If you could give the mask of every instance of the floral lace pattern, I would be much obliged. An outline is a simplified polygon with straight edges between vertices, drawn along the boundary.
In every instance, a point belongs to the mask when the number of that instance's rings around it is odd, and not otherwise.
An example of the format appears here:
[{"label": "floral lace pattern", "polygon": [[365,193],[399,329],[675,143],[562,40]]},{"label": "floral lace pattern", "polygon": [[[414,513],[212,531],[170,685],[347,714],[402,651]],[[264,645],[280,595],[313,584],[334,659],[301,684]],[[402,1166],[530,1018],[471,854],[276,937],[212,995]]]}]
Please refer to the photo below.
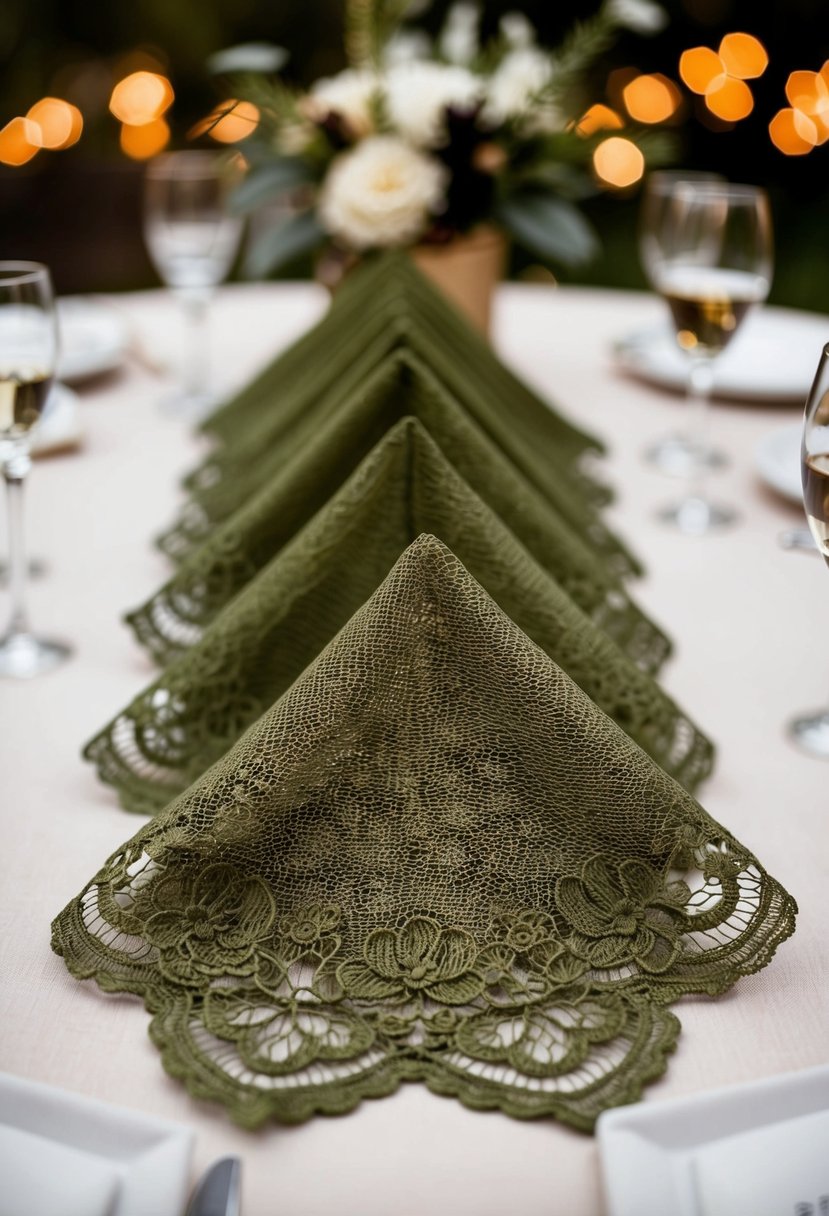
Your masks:
[{"label": "floral lace pattern", "polygon": [[401,558],[375,594],[282,698],[241,736],[232,749],[120,850],[54,922],[53,944],[74,975],[144,998],[165,1067],[197,1096],[219,1100],[245,1126],[344,1111],[415,1079],[476,1109],[497,1108],[519,1117],[552,1115],[587,1131],[605,1108],[634,1099],[664,1068],[679,1028],[667,1005],[690,993],[716,994],[765,964],[794,927],[795,904],[752,854],[711,818],[512,623],[441,543],[423,536]]}]

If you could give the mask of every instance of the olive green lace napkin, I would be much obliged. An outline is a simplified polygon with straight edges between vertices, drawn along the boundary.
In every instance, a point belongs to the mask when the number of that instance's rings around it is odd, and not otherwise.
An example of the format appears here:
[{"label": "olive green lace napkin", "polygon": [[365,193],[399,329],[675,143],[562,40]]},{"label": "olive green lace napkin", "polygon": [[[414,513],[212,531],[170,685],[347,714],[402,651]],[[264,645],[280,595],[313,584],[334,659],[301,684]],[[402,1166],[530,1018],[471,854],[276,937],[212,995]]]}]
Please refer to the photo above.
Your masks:
[{"label": "olive green lace napkin", "polygon": [[[358,393],[299,450],[278,476],[211,532],[205,542],[184,561],[169,581],[145,604],[127,617],[138,637],[162,664],[195,641],[220,609],[258,573],[330,497],[389,428],[407,414],[418,417],[460,473],[585,612],[596,619],[648,670],[655,670],[670,649],[666,638],[632,603],[614,572],[606,551],[590,546],[538,493],[426,369],[410,353],[400,352],[383,362]],[[614,545],[607,533],[607,547]]]},{"label": "olive green lace napkin", "polygon": [[[630,571],[639,570],[635,561],[600,520],[596,508],[602,500],[598,485],[585,477],[571,445],[562,444],[555,416],[536,398],[508,392],[469,344],[453,343],[448,325],[435,327],[430,313],[416,307],[418,291],[402,292],[395,273],[385,294],[386,306],[362,324],[359,335],[338,333],[338,345],[311,361],[300,391],[273,393],[270,406],[265,399],[258,414],[248,420],[232,443],[220,447],[185,481],[192,500],[174,526],[159,538],[159,546],[178,562],[261,487],[277,476],[332,417],[353,407],[355,393],[395,351],[411,352],[535,487],[576,530]],[[420,283],[441,309],[448,308],[410,267],[415,287]],[[489,360],[500,366],[490,352]]]},{"label": "olive green lace napkin", "polygon": [[497,1108],[516,1117],[552,1115],[585,1130],[605,1108],[634,1099],[664,1069],[679,1026],[665,1005],[687,993],[716,994],[765,963],[794,926],[795,904],[749,851],[713,820],[624,733],[500,610],[443,544],[426,535],[407,549],[383,584],[280,700],[199,780],[120,848],[53,923],[53,945],[75,977],[142,997],[152,1016],[151,1035],[167,1070],[199,1098],[218,1099],[241,1124],[301,1121],[318,1112],[342,1113],[415,1079],[476,1109]]},{"label": "olive green lace napkin", "polygon": [[713,747],[645,672],[583,613],[462,478],[416,419],[408,416],[393,427],[324,506],[211,623],[202,636],[88,744],[84,754],[97,765],[101,779],[115,786],[126,809],[154,814],[223,754],[247,726],[277,699],[380,584],[407,545],[421,532],[431,532],[446,543],[502,608],[592,699],[666,769],[691,789],[709,773]]},{"label": "olive green lace napkin", "polygon": [[248,433],[293,421],[304,408],[302,403],[322,394],[349,370],[357,352],[367,343],[367,336],[391,321],[407,319],[413,327],[422,327],[438,359],[445,358],[487,396],[494,393],[504,411],[511,416],[520,435],[528,435],[536,445],[544,445],[573,457],[588,449],[602,452],[604,445],[542,401],[498,359],[488,344],[402,252],[390,251],[376,257],[369,257],[344,280],[323,320],[273,362],[240,393],[203,422],[203,429],[230,447],[244,441]]}]

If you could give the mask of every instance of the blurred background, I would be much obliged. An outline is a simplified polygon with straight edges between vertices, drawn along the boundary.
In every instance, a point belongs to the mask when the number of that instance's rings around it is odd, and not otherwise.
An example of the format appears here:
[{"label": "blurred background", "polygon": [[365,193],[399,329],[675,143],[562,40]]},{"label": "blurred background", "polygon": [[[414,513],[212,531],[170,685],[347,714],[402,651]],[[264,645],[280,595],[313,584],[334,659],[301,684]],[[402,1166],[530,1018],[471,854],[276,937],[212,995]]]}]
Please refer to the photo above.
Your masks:
[{"label": "blurred background", "polygon": [[[141,238],[141,181],[147,159],[164,148],[187,147],[189,130],[229,96],[206,66],[212,53],[241,43],[264,41],[287,48],[291,54],[281,74],[301,86],[344,67],[342,44],[343,4],[332,0],[207,0],[3,0],[0,10],[0,257],[38,258],[51,264],[60,293],[133,289],[157,284]],[[649,120],[673,133],[676,167],[715,170],[733,179],[766,185],[772,197],[778,251],[771,301],[829,313],[829,140],[821,144],[814,124],[791,108],[791,72],[817,72],[829,57],[829,27],[824,0],[668,0],[669,25],[652,39],[625,35],[596,68],[585,101],[625,108],[625,87],[642,74],[660,73],[676,86],[670,114],[656,108]],[[588,267],[561,279],[644,289],[635,243],[638,189],[623,191],[599,191],[584,207],[602,236],[602,254]],[[734,97],[714,106],[689,88],[679,69],[682,52],[700,46],[716,49],[723,35],[737,31],[753,34],[767,49],[769,66]],[[116,85],[141,69],[167,77],[175,100],[156,121],[134,126],[120,122],[109,108]],[[595,2],[510,1],[482,4],[484,35],[506,11],[520,9],[531,18],[543,43],[557,44],[573,21],[596,10]],[[26,115],[36,119],[58,150],[31,147],[27,141]],[[418,18],[418,24],[437,30],[450,4],[437,1]],[[531,277],[547,273],[516,252],[511,273]],[[311,273],[311,265],[299,262],[282,270],[283,278]],[[46,98],[59,98],[67,108],[36,107]]]}]

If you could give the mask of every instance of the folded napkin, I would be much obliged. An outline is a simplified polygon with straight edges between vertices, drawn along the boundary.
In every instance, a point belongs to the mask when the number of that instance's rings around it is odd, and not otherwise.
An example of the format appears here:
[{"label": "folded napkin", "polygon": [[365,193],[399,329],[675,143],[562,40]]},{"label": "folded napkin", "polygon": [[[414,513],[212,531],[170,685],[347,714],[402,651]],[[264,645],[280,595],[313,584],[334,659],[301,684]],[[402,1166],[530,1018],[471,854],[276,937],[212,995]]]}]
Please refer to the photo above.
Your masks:
[{"label": "folded napkin", "polygon": [[765,963],[794,926],[795,904],[755,858],[652,761],[503,613],[443,544],[425,535],[408,548],[379,589],[281,699],[200,779],[121,848],[53,923],[53,944],[75,976],[142,997],[153,1014],[151,1035],[168,1071],[200,1098],[215,1097],[244,1125],[346,1112],[367,1096],[379,1097],[415,1079],[474,1108],[498,1108],[514,1116],[553,1115],[586,1130],[604,1108],[634,1099],[664,1069],[679,1023],[663,1006],[687,992],[716,994]]},{"label": "folded napkin", "polygon": [[421,532],[431,532],[445,542],[504,610],[543,649],[643,748],[690,789],[709,773],[713,747],[645,672],[582,612],[452,466],[418,420],[409,416],[399,421],[371,451],[340,489],[214,620],[199,639],[88,744],[84,754],[97,765],[102,779],[115,786],[126,809],[153,814],[195,779],[235,742],[241,732],[279,697],[379,585],[407,545]]},{"label": "folded napkin", "polygon": [[[494,383],[481,375],[480,365],[461,361],[453,347],[443,348],[437,335],[430,337],[423,322],[412,315],[411,298],[401,296],[364,328],[360,347],[350,342],[344,352],[350,362],[333,376],[328,360],[313,365],[317,375],[308,378],[303,393],[290,395],[291,415],[287,413],[282,393],[274,397],[279,409],[263,408],[258,425],[246,427],[240,438],[213,451],[184,483],[198,507],[185,512],[183,526],[176,525],[159,539],[160,547],[178,562],[208,535],[214,524],[225,519],[291,462],[315,437],[321,426],[339,413],[353,407],[355,393],[394,352],[411,353],[432,375],[570,525],[603,552],[607,552],[625,570],[637,570],[634,560],[607,531],[596,512],[599,487],[578,472],[580,466],[569,449],[563,449],[535,418],[526,418],[500,396]],[[539,403],[542,420],[546,422],[553,416]]]},{"label": "folded napkin", "polygon": [[311,380],[319,393],[346,372],[365,339],[367,328],[402,311],[414,321],[420,320],[460,367],[501,400],[501,404],[516,420],[516,426],[535,435],[539,442],[547,436],[573,456],[587,449],[602,451],[604,444],[553,410],[503,365],[483,338],[413,264],[408,256],[398,251],[389,251],[367,259],[345,278],[323,320],[273,362],[235,398],[218,409],[202,425],[203,429],[226,444],[236,444],[250,426],[257,427],[265,415],[296,417],[293,394]]},{"label": "folded napkin", "polygon": [[[358,393],[297,452],[281,473],[210,534],[152,599],[127,617],[139,638],[162,663],[191,643],[215,615],[323,505],[388,429],[407,414],[418,417],[463,477],[500,516],[538,560],[589,615],[615,636],[632,656],[649,670],[655,670],[670,649],[666,639],[631,603],[604,552],[589,544],[545,501],[435,378],[410,353],[400,352],[383,362]],[[194,502],[190,507],[195,519],[198,509]]]}]

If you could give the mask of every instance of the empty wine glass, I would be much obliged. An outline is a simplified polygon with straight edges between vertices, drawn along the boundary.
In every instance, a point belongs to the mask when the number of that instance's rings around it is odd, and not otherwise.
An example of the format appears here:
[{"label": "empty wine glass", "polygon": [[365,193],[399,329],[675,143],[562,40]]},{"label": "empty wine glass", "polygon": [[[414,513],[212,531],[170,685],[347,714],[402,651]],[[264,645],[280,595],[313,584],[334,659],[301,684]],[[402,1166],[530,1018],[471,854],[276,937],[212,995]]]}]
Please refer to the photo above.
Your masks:
[{"label": "empty wine glass", "polygon": [[[829,565],[829,344],[823,350],[815,378],[807,400],[801,450],[801,466],[804,506],[810,529],[819,550]],[[829,705],[823,708],[800,716],[790,723],[789,732],[798,745],[813,755],[829,760]]]},{"label": "empty wine glass", "polygon": [[187,330],[183,368],[183,391],[174,403],[180,411],[196,417],[214,404],[209,389],[209,364],[206,325],[208,306],[217,286],[226,278],[235,258],[242,230],[241,220],[228,214],[225,206],[226,196],[236,177],[231,164],[210,152],[193,150],[160,155],[152,161],[146,173],[144,204],[144,233],[148,251],[161,278],[180,301]]},{"label": "empty wine glass", "polygon": [[0,463],[7,489],[9,533],[9,578],[11,613],[7,631],[0,639],[0,675],[21,678],[32,677],[62,662],[71,652],[63,643],[37,637],[30,631],[25,602],[26,566],[23,532],[22,500],[24,483],[31,466],[30,449],[32,436],[46,405],[53,380],[57,355],[57,321],[55,304],[48,267],[35,262],[0,262]]},{"label": "empty wine glass", "polygon": [[[767,297],[772,274],[772,244],[770,211],[766,194],[759,187],[704,181],[675,184],[663,210],[653,271],[653,285],[669,306],[678,344],[688,359],[689,401],[695,406],[696,424],[690,440],[697,448],[704,448],[709,399],[716,359],[734,336],[751,306]],[[704,495],[704,480],[710,468],[704,459],[692,459],[686,497],[658,512],[660,520],[685,534],[699,535],[727,526],[737,518],[733,508],[712,502]]]},{"label": "empty wine glass", "polygon": [[[656,274],[662,260],[660,243],[664,220],[664,213],[677,186],[682,183],[717,182],[722,183],[726,180],[721,175],[705,171],[687,170],[657,170],[649,174],[645,181],[639,218],[639,245],[640,259],[648,281],[653,287]],[[698,462],[712,469],[727,464],[725,455],[707,444],[692,441],[681,432],[666,435],[645,450],[645,460],[665,473],[674,476],[687,476]]]}]

